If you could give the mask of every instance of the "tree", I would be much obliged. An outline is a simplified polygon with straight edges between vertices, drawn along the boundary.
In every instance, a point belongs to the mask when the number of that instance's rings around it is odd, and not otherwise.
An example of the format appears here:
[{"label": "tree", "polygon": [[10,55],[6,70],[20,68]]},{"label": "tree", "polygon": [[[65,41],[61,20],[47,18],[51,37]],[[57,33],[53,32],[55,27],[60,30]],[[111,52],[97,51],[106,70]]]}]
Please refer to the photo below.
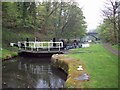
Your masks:
[{"label": "tree", "polygon": [[120,46],[120,1],[118,3],[117,1],[118,10],[117,8],[118,18],[118,43]]},{"label": "tree", "polygon": [[86,29],[84,18],[83,13],[80,8],[76,5],[77,4],[73,2],[73,3],[68,6],[67,10],[67,14],[65,16],[64,21],[63,19],[64,23],[64,24],[61,28],[61,33],[62,37],[66,36],[67,34],[67,38],[71,38],[69,37],[73,38],[74,36],[74,38],[85,35],[83,33],[87,32],[85,31]]},{"label": "tree", "polygon": [[77,3],[71,1],[69,2],[64,2],[61,0],[61,2],[51,2],[53,1],[45,2],[37,2],[39,3],[31,2],[3,2],[3,26],[7,28],[10,26],[12,30],[13,28],[13,27],[17,29],[15,30],[19,30],[16,28],[19,28],[22,32],[22,29],[25,30],[33,31],[34,30],[35,35],[40,38],[48,39],[52,39],[54,37],[58,39],[61,38],[72,38],[79,37],[84,35],[86,30],[86,27],[82,10],[77,5]]},{"label": "tree", "polygon": [[115,43],[113,42],[114,40],[113,25],[113,23],[111,23],[109,19],[105,19],[101,25],[97,28],[98,33],[100,33],[100,35],[99,35],[101,39],[105,42],[109,42],[113,44]]},{"label": "tree", "polygon": [[14,29],[18,24],[18,19],[19,13],[17,11],[17,5],[15,3],[9,2],[3,2],[2,5],[2,25],[9,28],[13,27]]},{"label": "tree", "polygon": [[109,19],[110,22],[114,24],[112,24],[113,26],[113,31],[114,35],[113,39],[113,43],[118,43],[118,29],[117,24],[118,26],[117,18],[116,14],[117,16],[117,9],[119,6],[117,3],[117,1],[109,0],[106,2],[106,4],[105,8],[106,9],[102,10],[103,14],[104,17],[105,15],[105,18]]}]

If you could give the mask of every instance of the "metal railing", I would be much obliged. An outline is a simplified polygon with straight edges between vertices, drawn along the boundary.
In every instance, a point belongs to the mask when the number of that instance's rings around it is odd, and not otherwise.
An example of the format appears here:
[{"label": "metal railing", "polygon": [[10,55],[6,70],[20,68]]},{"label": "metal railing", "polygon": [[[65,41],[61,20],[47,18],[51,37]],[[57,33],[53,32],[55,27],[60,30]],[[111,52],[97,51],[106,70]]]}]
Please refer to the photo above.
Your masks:
[{"label": "metal railing", "polygon": [[[63,42],[42,42],[34,41],[36,42],[32,41],[27,42],[25,41],[18,41],[18,45],[19,49],[23,49],[28,50],[28,48],[32,51],[34,51],[35,48],[38,52],[40,48],[43,49],[45,49],[49,51],[52,49],[50,48],[58,48],[59,52],[63,46]],[[54,45],[55,43],[55,47]]]}]

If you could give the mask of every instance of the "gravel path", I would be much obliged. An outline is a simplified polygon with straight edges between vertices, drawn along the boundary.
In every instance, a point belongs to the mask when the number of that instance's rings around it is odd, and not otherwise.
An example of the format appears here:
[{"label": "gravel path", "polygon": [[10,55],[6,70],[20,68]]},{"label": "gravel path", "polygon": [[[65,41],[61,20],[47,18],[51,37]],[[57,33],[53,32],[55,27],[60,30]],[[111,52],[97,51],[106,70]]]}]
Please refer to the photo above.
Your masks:
[{"label": "gravel path", "polygon": [[120,57],[120,51],[117,50],[111,47],[113,46],[109,45],[111,44],[105,43],[103,44],[106,49],[107,49],[112,53]]}]

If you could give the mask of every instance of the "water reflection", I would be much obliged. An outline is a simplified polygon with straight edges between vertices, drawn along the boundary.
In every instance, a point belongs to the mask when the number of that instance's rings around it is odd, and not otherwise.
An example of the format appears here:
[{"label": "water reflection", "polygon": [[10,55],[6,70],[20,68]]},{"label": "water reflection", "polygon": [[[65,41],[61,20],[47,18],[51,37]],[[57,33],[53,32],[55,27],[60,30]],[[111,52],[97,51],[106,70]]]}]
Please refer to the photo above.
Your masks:
[{"label": "water reflection", "polygon": [[66,76],[64,73],[59,70],[56,69],[51,66],[50,61],[49,59],[45,59],[44,57],[44,59],[34,58],[28,58],[18,57],[20,58],[15,58],[15,60],[9,61],[3,63],[3,68],[2,72],[3,76],[2,77],[3,81],[2,86],[3,84],[3,88],[60,88],[58,87],[63,88],[65,86],[65,82]]}]

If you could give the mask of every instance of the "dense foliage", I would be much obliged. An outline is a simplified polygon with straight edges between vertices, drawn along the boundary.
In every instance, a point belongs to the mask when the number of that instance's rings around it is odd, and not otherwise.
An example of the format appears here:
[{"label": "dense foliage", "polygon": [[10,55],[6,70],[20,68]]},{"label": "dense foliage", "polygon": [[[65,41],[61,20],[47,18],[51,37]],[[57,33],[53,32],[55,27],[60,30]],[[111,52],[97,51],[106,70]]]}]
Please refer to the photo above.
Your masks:
[{"label": "dense foliage", "polygon": [[120,27],[119,29],[120,23],[120,21],[118,17],[119,13],[118,15],[118,7],[120,6],[119,2],[113,0],[112,2],[112,0],[108,0],[106,3],[106,5],[103,11],[104,20],[103,23],[102,22],[98,28],[98,30],[102,39],[107,42],[109,42],[113,44],[119,44],[120,42],[119,37],[120,33],[119,35]]},{"label": "dense foliage", "polygon": [[84,35],[86,31],[86,24],[84,20],[83,12],[82,12],[81,8],[78,7],[77,3],[73,2],[53,2],[49,1],[51,2],[2,2],[2,22],[3,28],[9,29],[10,32],[13,32],[17,34],[24,31],[29,32],[39,39],[42,40],[49,40],[53,38],[54,37],[59,39],[61,38],[65,38],[69,39],[70,38],[74,38],[79,37]]}]

